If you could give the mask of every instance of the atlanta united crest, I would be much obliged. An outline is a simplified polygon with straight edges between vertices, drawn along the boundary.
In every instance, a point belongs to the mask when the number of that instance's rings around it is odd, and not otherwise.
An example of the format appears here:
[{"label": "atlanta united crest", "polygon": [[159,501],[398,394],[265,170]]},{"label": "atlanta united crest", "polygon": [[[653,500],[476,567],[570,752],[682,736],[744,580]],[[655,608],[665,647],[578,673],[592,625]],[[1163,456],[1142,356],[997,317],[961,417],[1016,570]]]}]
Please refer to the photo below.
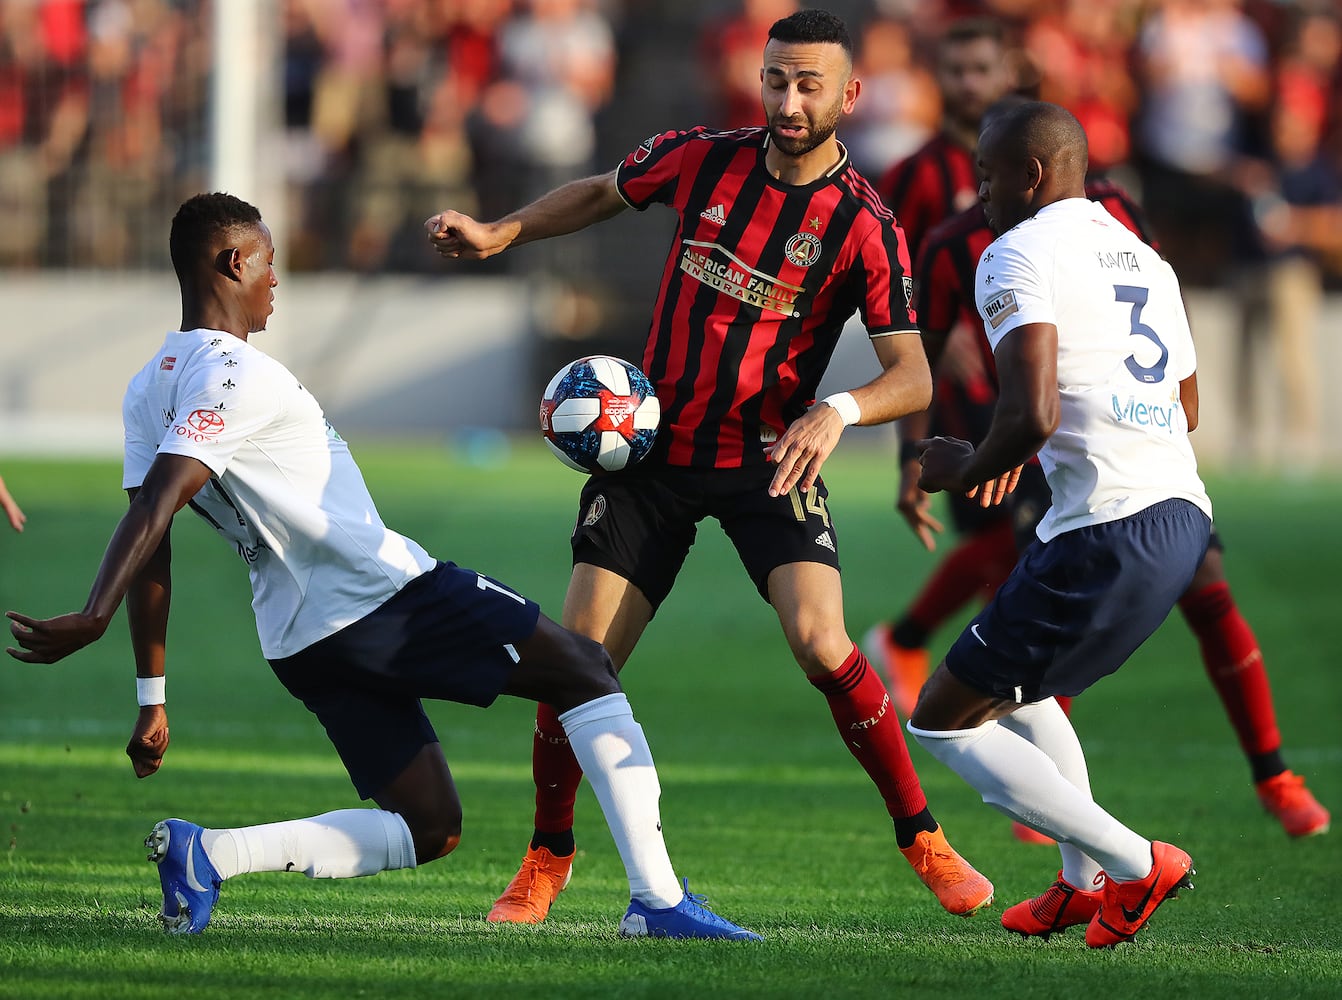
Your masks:
[{"label": "atlanta united crest", "polygon": [[798,232],[789,239],[785,246],[785,255],[792,264],[801,267],[808,267],[818,259],[822,248],[821,241],[814,234],[807,232]]}]

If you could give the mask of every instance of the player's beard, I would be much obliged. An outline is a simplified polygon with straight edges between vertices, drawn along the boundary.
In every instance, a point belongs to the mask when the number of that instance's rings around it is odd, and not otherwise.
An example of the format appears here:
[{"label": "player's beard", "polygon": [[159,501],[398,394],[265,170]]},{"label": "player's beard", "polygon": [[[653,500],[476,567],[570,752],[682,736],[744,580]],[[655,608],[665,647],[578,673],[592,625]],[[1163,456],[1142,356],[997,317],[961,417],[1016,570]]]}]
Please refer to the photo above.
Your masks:
[{"label": "player's beard", "polygon": [[[793,137],[780,135],[777,130],[778,118],[771,121],[769,127],[771,139],[775,147],[785,154],[798,157],[810,152],[825,142],[835,133],[842,112],[842,101],[837,101],[817,123],[808,118],[805,120],[806,132],[803,136]],[[801,124],[794,121],[787,124]]]}]

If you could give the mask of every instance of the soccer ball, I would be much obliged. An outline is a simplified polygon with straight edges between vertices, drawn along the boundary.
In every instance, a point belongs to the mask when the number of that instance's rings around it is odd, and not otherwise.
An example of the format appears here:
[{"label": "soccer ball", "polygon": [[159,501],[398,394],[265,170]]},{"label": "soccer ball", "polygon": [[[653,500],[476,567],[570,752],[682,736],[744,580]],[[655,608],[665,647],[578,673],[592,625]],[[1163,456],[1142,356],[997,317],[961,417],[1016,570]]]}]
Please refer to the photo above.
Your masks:
[{"label": "soccer ball", "polygon": [[651,450],[660,418],[660,405],[649,380],[637,366],[616,357],[600,355],[581,358],[562,367],[546,386],[540,406],[540,423],[543,439],[565,465],[582,472],[615,472],[639,462]]}]

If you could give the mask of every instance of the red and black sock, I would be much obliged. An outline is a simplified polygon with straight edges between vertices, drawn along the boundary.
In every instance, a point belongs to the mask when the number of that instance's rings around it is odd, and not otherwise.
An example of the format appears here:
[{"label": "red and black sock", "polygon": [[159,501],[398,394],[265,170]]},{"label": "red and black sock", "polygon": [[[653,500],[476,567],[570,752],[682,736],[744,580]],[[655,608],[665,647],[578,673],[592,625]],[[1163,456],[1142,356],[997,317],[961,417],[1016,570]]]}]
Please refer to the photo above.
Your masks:
[{"label": "red and black sock", "polygon": [[533,745],[533,777],[536,787],[535,832],[531,841],[532,850],[545,847],[558,857],[574,854],[575,846],[573,831],[576,794],[582,778],[582,772],[557,713],[551,706],[542,704],[538,706]]},{"label": "red and black sock", "polygon": [[[893,634],[894,641],[907,648],[920,648],[926,644],[927,636],[972,600],[986,603],[1009,573],[1018,558],[1010,520],[1003,520],[983,531],[965,538],[944,558],[924,585]],[[921,630],[921,635],[914,633],[915,628]]]},{"label": "red and black sock", "polygon": [[1281,741],[1269,684],[1259,645],[1252,630],[1240,613],[1226,582],[1220,581],[1183,596],[1178,605],[1199,643],[1205,668],[1223,704],[1244,752],[1249,759],[1255,783],[1286,770],[1280,754]]},{"label": "red and black sock", "polygon": [[876,785],[894,822],[898,844],[902,847],[910,846],[919,830],[935,830],[936,824],[927,807],[927,801],[909,755],[902,727],[884,685],[859,649],[855,647],[837,671],[822,678],[812,678],[811,682],[826,698],[837,728],[848,748]]}]

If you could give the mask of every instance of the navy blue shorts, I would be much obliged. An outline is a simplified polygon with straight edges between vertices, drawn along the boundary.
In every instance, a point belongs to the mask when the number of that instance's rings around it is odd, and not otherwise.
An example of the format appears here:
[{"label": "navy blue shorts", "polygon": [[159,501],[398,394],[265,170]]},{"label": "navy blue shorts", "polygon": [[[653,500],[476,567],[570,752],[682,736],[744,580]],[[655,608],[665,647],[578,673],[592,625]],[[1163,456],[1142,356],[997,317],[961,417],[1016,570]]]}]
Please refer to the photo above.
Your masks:
[{"label": "navy blue shorts", "polygon": [[541,613],[538,605],[475,571],[440,562],[434,569],[413,580],[373,613],[289,657],[269,661],[277,677],[322,723],[361,798],[368,799],[388,785],[425,745],[439,740],[419,701],[421,697],[486,707],[500,695],[517,660],[516,648],[532,636]]},{"label": "navy blue shorts", "polygon": [[1189,585],[1207,550],[1211,522],[1199,508],[1185,500],[1168,500],[1117,521],[1075,529],[1028,548],[992,600],[957,639],[946,656],[947,667],[956,678],[986,695],[1029,704],[1056,695],[1074,696],[1114,671],[1154,632]]},{"label": "navy blue shorts", "polygon": [[818,562],[838,569],[837,537],[827,504],[828,493],[821,479],[804,495],[795,488],[780,497],[770,497],[767,490],[776,472],[775,466],[716,469],[680,468],[652,462],[616,474],[591,476],[582,490],[578,519],[571,541],[574,563],[591,564],[615,573],[637,586],[656,611],[667,596],[696,538],[698,522],[707,517],[717,518],[761,596],[768,601],[767,578],[776,567],[797,562]]}]

